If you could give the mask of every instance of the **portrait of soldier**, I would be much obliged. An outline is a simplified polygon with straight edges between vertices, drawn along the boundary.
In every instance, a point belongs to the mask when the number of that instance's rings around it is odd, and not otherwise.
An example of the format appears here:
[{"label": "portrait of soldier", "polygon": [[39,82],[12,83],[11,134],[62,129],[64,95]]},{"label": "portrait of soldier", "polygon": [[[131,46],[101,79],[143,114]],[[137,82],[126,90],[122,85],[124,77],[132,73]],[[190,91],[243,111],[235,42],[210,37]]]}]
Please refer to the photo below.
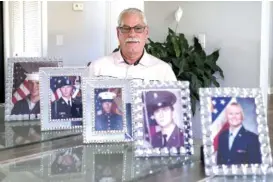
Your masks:
[{"label": "portrait of soldier", "polygon": [[227,122],[229,127],[220,133],[219,138],[218,144],[217,159],[217,164],[221,165],[222,164],[228,165],[235,164],[261,164],[261,157],[260,144],[259,140],[258,135],[251,131],[247,130],[243,124],[245,120],[245,118],[242,106],[238,102],[234,102],[226,107],[225,112],[225,119]]},{"label": "portrait of soldier", "polygon": [[56,86],[60,90],[61,96],[59,99],[52,102],[51,107],[51,118],[54,119],[63,119],[78,118],[82,118],[82,102],[80,99],[76,99],[72,97],[74,86],[72,82],[69,78],[70,77],[58,77],[57,81]]},{"label": "portrait of soldier", "polygon": [[179,112],[174,110],[174,105],[177,101],[175,94],[169,91],[162,90],[158,91],[152,91],[144,92],[145,104],[146,108],[145,117],[146,124],[148,125],[148,130],[154,126],[160,128],[153,133],[150,132],[150,137],[149,141],[152,147],[155,148],[159,147],[160,148],[165,147],[169,148],[174,147],[180,147],[184,145],[184,139],[183,130],[177,126],[178,121],[174,122],[174,112]]},{"label": "portrait of soldier", "polygon": [[40,114],[40,109],[39,76],[39,68],[42,67],[58,67],[58,62],[40,61],[36,61],[38,62],[15,62],[13,66],[13,78],[12,97],[11,102],[12,100],[13,106],[11,109],[11,115],[28,114],[29,116],[30,117],[33,113],[35,118],[38,118],[38,114]]},{"label": "portrait of soldier", "polygon": [[122,115],[118,114],[115,112],[114,112],[112,108],[114,104],[113,103],[114,100],[117,95],[113,92],[108,91],[104,91],[99,93],[97,98],[98,98],[96,102],[101,108],[101,110],[102,112],[96,115],[95,120],[95,129],[96,131],[113,130],[122,130],[123,128],[123,119]]},{"label": "portrait of soldier", "polygon": [[[15,103],[11,111],[12,116],[13,115],[24,114],[40,114],[40,103],[39,84],[39,74],[37,73],[25,73],[26,77],[26,83],[25,88],[26,86],[29,91],[29,93],[27,96],[20,100]],[[18,93],[19,91],[19,87],[17,90]],[[21,91],[20,91],[21,94],[23,92]]]}]

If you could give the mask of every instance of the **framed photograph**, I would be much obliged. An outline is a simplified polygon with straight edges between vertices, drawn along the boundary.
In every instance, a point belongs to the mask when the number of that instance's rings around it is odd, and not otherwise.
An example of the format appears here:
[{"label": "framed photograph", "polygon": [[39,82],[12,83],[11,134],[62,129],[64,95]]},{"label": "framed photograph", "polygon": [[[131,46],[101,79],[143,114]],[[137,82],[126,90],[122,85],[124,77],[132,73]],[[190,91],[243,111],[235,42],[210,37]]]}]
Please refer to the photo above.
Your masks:
[{"label": "framed photograph", "polygon": [[17,146],[24,145],[32,143],[36,143],[41,141],[41,134],[40,123],[39,123],[35,121],[19,121],[15,122],[6,122],[5,125],[5,130],[6,148]]},{"label": "framed photograph", "polygon": [[116,144],[97,144],[89,146],[84,147],[84,152],[86,165],[89,170],[93,172],[87,176],[88,181],[96,182],[107,181],[111,181],[122,182],[132,180],[132,176],[133,170],[131,170],[134,165],[133,162],[133,153],[128,150],[130,149],[124,145],[126,144]]},{"label": "framed photograph", "polygon": [[82,127],[83,110],[82,101],[82,90],[81,86],[82,80],[82,76],[87,70],[87,68],[83,67],[72,68],[68,67],[63,67],[59,68],[41,68],[39,72],[40,80],[42,81],[40,85],[41,105],[41,131],[54,130],[59,130],[77,128]]},{"label": "framed photograph", "polygon": [[92,79],[84,77],[83,82],[83,111],[84,115],[83,120],[83,143],[96,143],[119,142],[127,142],[133,140],[132,130],[131,111],[131,101],[130,80],[113,79],[93,78]]},{"label": "framed photograph", "polygon": [[264,174],[268,172],[269,168],[272,164],[271,149],[268,131],[266,111],[263,102],[261,89],[256,88],[203,88],[199,90],[200,94],[201,117],[203,136],[205,167],[206,175],[239,175],[260,174]]},{"label": "framed photograph", "polygon": [[85,174],[86,170],[84,163],[83,147],[81,146],[74,146],[76,147],[64,148],[55,150],[49,155],[45,154],[42,158],[42,170],[44,174],[44,178],[48,180],[49,181],[58,181],[67,179],[72,180],[72,179],[77,180],[84,179]]},{"label": "framed photograph", "polygon": [[133,104],[132,117],[134,125],[134,136],[136,148],[135,149],[135,155],[140,157],[149,156],[163,156],[192,155],[194,150],[193,145],[191,123],[191,108],[190,97],[189,82],[185,81],[162,82],[160,81],[141,81],[137,80],[133,85]]},{"label": "framed photograph", "polygon": [[38,73],[40,67],[62,67],[62,59],[52,58],[33,57],[35,58],[8,58],[8,67],[6,80],[5,93],[5,121],[16,120],[36,120],[40,119],[40,106],[39,77]]}]

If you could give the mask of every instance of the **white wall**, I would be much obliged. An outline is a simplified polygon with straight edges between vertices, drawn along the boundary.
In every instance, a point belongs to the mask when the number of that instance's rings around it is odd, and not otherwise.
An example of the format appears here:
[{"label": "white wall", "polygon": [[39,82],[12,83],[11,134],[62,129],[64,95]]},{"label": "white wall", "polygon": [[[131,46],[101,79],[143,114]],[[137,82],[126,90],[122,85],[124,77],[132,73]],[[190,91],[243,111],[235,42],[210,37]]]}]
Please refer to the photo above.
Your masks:
[{"label": "white wall", "polygon": [[[104,55],[105,47],[105,28],[106,24],[105,11],[105,2],[93,1],[83,2],[84,6],[84,11],[73,11],[72,6],[73,2],[48,1],[48,56],[59,56],[63,57],[65,67],[66,66],[82,66],[87,64],[88,62]],[[57,46],[56,44],[56,35],[63,35],[63,46]]]},{"label": "white wall", "polygon": [[[261,2],[236,2],[232,1],[228,2],[193,2],[195,1],[162,2],[146,1],[144,6],[147,18],[150,28],[150,38],[155,41],[163,41],[167,33],[167,28],[169,27],[175,29],[174,13],[178,6],[180,5],[183,10],[183,16],[179,24],[177,32],[183,33],[189,38],[200,33],[206,33],[206,52],[210,53],[215,49],[220,48],[220,55],[218,63],[224,72],[225,78],[224,80],[220,80],[221,86],[248,87],[259,87],[260,67],[260,50],[261,16]],[[201,138],[201,124],[199,116],[199,112],[198,111],[193,119],[193,135],[197,138]]]}]

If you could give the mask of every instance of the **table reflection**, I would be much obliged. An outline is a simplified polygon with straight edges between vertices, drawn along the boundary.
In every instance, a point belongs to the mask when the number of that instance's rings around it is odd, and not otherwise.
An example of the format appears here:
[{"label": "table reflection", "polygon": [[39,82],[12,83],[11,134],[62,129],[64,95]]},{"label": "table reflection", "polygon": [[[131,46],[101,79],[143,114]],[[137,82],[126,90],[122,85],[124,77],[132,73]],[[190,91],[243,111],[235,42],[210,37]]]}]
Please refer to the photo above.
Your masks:
[{"label": "table reflection", "polygon": [[35,143],[49,140],[56,139],[67,136],[79,135],[82,133],[82,129],[61,130],[60,131],[56,130],[52,131],[41,131],[40,123],[36,121],[17,121],[15,122],[6,122],[4,125],[3,129],[5,130],[0,133],[0,150],[2,149],[29,144],[31,143]]},{"label": "table reflection", "polygon": [[115,182],[124,181],[122,180],[123,174],[123,157],[124,157],[122,153],[121,154],[117,153],[118,154],[113,153],[115,154],[95,154],[95,172],[94,170],[95,176],[95,182]]},{"label": "table reflection", "polygon": [[74,173],[78,173],[82,172],[82,167],[83,159],[82,161],[83,153],[83,149],[82,147],[78,147],[76,148],[71,148],[60,151],[55,154],[53,154],[51,168],[51,174],[52,176],[61,174],[65,174],[70,173],[68,174]]}]

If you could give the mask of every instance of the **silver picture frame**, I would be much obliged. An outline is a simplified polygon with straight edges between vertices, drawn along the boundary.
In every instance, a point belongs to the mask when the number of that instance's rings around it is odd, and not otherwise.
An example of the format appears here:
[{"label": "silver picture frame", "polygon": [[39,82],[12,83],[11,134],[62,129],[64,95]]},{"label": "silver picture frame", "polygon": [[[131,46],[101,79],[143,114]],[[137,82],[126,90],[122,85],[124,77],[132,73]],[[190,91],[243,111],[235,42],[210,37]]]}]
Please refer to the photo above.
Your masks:
[{"label": "silver picture frame", "polygon": [[86,176],[89,181],[116,181],[123,182],[132,180],[133,176],[134,158],[132,151],[130,147],[123,143],[121,144],[114,143],[110,144],[98,144],[86,145],[84,148],[84,155],[86,168],[87,168],[91,171],[90,175]]},{"label": "silver picture frame", "polygon": [[[39,95],[38,98],[35,94],[35,88],[39,87],[37,85],[39,82],[38,72],[40,67],[62,67],[63,63],[61,58],[36,57],[18,57],[14,58],[8,58],[7,63],[7,73],[5,81],[5,121],[20,120],[40,120],[40,110]],[[32,99],[30,97],[32,90],[34,93]],[[38,93],[37,89],[36,88],[36,92]]]},{"label": "silver picture frame", "polygon": [[270,142],[268,130],[266,110],[265,106],[264,106],[262,93],[260,88],[246,88],[224,87],[222,88],[200,88],[199,92],[200,96],[200,117],[202,125],[202,130],[204,150],[205,173],[207,176],[220,175],[261,175],[269,173],[272,165],[272,160]]},{"label": "silver picture frame", "polygon": [[[132,87],[133,99],[132,108],[132,118],[135,128],[134,126],[135,155],[138,157],[165,156],[171,156],[192,155],[194,152],[192,134],[192,127],[191,118],[192,118],[190,97],[189,82],[187,81],[149,81],[133,80]],[[164,111],[166,111],[164,115],[165,120],[161,120],[162,116],[158,115]],[[165,141],[163,135],[167,136]],[[167,121],[165,117],[168,115]]]},{"label": "silver picture frame", "polygon": [[82,120],[83,116],[82,109],[82,90],[81,86],[82,82],[82,77],[87,71],[87,67],[61,67],[57,68],[39,68],[39,75],[41,82],[40,86],[41,104],[41,131],[56,130],[62,130],[80,128],[82,127]]},{"label": "silver picture frame", "polygon": [[83,143],[111,143],[126,142],[133,141],[133,134],[132,132],[133,124],[131,120],[131,93],[130,80],[117,79],[113,78],[106,77],[92,78],[83,77],[83,86],[82,84],[83,95]]}]

